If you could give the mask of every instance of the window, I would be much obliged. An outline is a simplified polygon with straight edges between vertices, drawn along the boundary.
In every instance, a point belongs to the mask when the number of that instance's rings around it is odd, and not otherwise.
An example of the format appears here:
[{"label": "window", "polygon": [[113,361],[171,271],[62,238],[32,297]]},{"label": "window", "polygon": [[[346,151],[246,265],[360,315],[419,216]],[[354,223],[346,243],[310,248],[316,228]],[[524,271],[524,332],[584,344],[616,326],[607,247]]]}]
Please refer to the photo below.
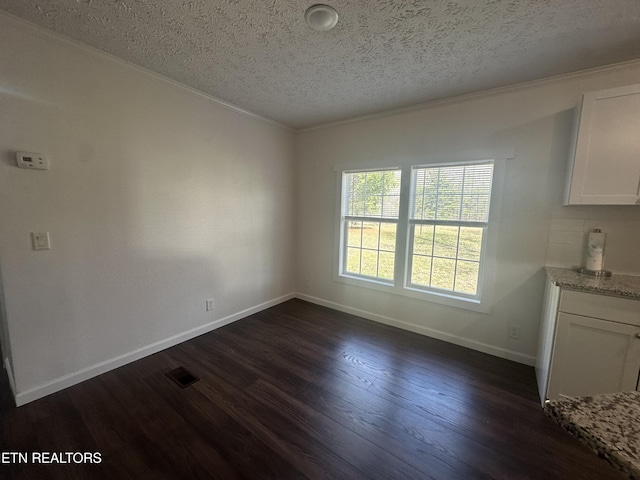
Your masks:
[{"label": "window", "polygon": [[493,163],[429,167],[413,167],[412,178],[409,244],[409,264],[408,285],[420,288],[428,287],[453,292],[474,298],[479,297],[479,279],[482,248],[488,222]]},{"label": "window", "polygon": [[483,293],[483,275],[485,270],[490,207],[494,172],[494,160],[451,164],[416,166],[384,170],[342,171],[342,185],[339,266],[338,277],[392,290],[398,293],[425,298],[424,294],[479,304]]},{"label": "window", "polygon": [[345,172],[343,179],[343,204],[342,227],[344,244],[342,269],[345,273],[393,283],[396,252],[396,236],[399,214],[401,170],[384,170],[382,171]]}]

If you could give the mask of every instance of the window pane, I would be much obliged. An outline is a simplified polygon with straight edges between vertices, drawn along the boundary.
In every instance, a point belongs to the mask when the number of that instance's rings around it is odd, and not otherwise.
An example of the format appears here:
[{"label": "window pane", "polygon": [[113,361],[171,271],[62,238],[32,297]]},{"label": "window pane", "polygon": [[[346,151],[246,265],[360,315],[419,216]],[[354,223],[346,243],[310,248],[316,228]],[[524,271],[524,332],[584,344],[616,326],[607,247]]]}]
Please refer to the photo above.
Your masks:
[{"label": "window pane", "polygon": [[437,169],[422,169],[414,169],[414,193],[413,197],[414,205],[412,214],[412,218],[421,219],[434,219],[436,208],[436,196],[428,193],[437,191],[438,183],[438,177],[439,173]]},{"label": "window pane", "polygon": [[493,165],[470,165],[465,167],[465,178],[463,194],[462,219],[469,221],[477,221],[484,222],[488,221],[489,203],[493,171]]},{"label": "window pane", "polygon": [[439,220],[457,220],[460,218],[461,202],[461,195],[452,195],[439,193],[437,201],[438,203],[435,218]]},{"label": "window pane", "polygon": [[433,255],[434,226],[430,225],[413,225],[413,254]]},{"label": "window pane", "polygon": [[365,248],[378,250],[379,234],[379,222],[366,222],[363,224],[362,237],[362,247]]},{"label": "window pane", "polygon": [[418,167],[413,169],[412,218],[424,220],[462,221],[471,221],[484,222],[488,221],[489,203],[493,170],[493,163],[464,165],[432,167]]},{"label": "window pane", "polygon": [[394,263],[395,257],[395,253],[384,252],[380,252],[379,257],[379,265],[378,278],[381,278],[391,280],[394,278],[394,269],[395,265]]},{"label": "window pane", "polygon": [[428,256],[413,255],[412,260],[411,283],[417,285],[430,286],[431,272],[431,266],[432,258]]},{"label": "window pane", "polygon": [[[413,285],[437,288],[472,295],[476,295],[478,291],[479,264],[484,228],[478,227],[461,227],[445,226],[413,225],[414,234],[411,254],[411,274],[410,283]],[[433,237],[430,233],[420,235],[420,228],[424,232],[435,232],[434,240],[433,256],[429,253],[430,248],[426,242]]]},{"label": "window pane", "polygon": [[345,222],[347,226],[345,229],[347,249],[345,259],[344,272],[359,275],[363,275],[392,281],[394,277],[396,234],[397,224],[388,222],[354,222],[346,218]]},{"label": "window pane", "polygon": [[471,221],[486,222],[487,220],[489,208],[489,199],[488,195],[477,195],[464,195],[463,200],[461,220],[466,221]]},{"label": "window pane", "polygon": [[346,265],[346,271],[350,273],[360,273],[361,255],[361,250],[357,248],[347,248]]},{"label": "window pane", "polygon": [[348,221],[347,240],[347,246],[360,247],[362,244],[363,222],[354,222]]},{"label": "window pane", "polygon": [[436,258],[433,258],[432,276],[431,286],[442,289],[453,290],[454,286],[456,261],[452,259]]},{"label": "window pane", "polygon": [[380,249],[385,251],[394,252],[396,243],[396,224],[390,223],[381,223],[380,234]]},{"label": "window pane", "polygon": [[464,167],[460,166],[455,166],[451,167],[445,167],[439,168],[439,178],[438,187],[436,192],[426,192],[429,194],[436,194],[437,198],[436,219],[445,220],[456,220],[460,218],[461,201],[464,175]]},{"label": "window pane", "polygon": [[479,262],[457,261],[456,272],[455,291],[463,293],[467,293],[473,295],[477,294],[477,288],[479,272]]},{"label": "window pane", "polygon": [[378,269],[378,252],[371,250],[362,250],[362,265],[361,274],[376,277]]},{"label": "window pane", "polygon": [[460,233],[458,254],[458,258],[462,259],[479,261],[482,244],[483,233],[484,229],[477,227],[460,227]]},{"label": "window pane", "polygon": [[441,257],[456,258],[457,251],[459,227],[453,226],[445,226],[439,225],[435,227],[434,256]]},{"label": "window pane", "polygon": [[397,219],[399,214],[401,170],[385,170],[383,171],[359,172],[344,173],[344,180],[345,190],[343,204],[343,215],[348,216],[354,216],[380,218],[390,218]]}]

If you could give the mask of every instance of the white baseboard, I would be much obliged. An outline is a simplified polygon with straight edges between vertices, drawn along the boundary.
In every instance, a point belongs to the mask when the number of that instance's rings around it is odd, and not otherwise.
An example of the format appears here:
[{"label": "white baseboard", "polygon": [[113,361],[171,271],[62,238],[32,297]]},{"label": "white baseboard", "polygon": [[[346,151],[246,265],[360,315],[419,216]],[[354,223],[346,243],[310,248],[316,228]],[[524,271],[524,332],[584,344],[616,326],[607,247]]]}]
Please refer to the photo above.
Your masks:
[{"label": "white baseboard", "polygon": [[256,313],[296,297],[295,294],[288,294],[263,303],[182,333],[133,351],[55,379],[51,381],[25,391],[16,393],[15,386],[12,385],[16,405],[20,406],[46,396],[127,364],[171,347]]},{"label": "white baseboard", "polygon": [[478,351],[531,366],[535,366],[535,357],[511,350],[498,347],[471,339],[462,337],[404,321],[351,307],[334,302],[311,296],[305,294],[297,293],[296,298],[347,313],[362,317],[377,322],[417,333]]},{"label": "white baseboard", "polygon": [[11,365],[11,363],[8,357],[4,357],[4,367],[7,373],[10,388],[14,399],[16,398],[16,395],[15,382]]}]

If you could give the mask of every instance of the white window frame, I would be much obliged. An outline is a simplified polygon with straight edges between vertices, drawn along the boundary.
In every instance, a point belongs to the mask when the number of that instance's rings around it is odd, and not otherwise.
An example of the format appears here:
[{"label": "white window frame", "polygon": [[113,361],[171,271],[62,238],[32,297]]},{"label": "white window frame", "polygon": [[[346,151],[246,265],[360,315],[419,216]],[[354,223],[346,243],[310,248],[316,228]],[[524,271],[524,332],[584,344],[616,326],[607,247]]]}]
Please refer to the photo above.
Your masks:
[{"label": "white window frame", "polygon": [[[489,314],[493,303],[499,222],[506,158],[480,159],[395,166],[365,167],[351,166],[335,166],[337,180],[336,189],[337,205],[334,265],[334,280],[341,283],[449,306]],[[489,213],[489,217],[483,237],[477,295],[473,296],[451,291],[411,285],[410,280],[410,253],[409,244],[410,224],[409,215],[412,175],[413,167],[426,167],[467,165],[490,162],[494,164]],[[343,197],[344,187],[343,183],[344,173],[392,170],[401,169],[401,183],[400,214],[397,225],[394,281],[388,282],[377,278],[351,274],[343,271],[346,238],[343,229]]]}]

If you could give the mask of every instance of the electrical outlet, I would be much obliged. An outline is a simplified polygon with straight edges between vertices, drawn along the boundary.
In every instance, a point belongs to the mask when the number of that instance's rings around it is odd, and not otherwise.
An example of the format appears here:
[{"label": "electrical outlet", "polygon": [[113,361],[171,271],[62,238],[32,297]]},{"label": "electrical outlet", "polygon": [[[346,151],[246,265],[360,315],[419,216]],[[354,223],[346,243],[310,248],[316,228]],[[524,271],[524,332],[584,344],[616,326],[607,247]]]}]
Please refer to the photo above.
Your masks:
[{"label": "electrical outlet", "polygon": [[509,338],[516,339],[520,339],[520,327],[515,325],[509,325]]},{"label": "electrical outlet", "polygon": [[212,311],[214,307],[214,299],[212,298],[206,300],[206,311]]},{"label": "electrical outlet", "polygon": [[47,250],[51,249],[50,242],[49,232],[31,232],[32,246],[32,250]]}]

